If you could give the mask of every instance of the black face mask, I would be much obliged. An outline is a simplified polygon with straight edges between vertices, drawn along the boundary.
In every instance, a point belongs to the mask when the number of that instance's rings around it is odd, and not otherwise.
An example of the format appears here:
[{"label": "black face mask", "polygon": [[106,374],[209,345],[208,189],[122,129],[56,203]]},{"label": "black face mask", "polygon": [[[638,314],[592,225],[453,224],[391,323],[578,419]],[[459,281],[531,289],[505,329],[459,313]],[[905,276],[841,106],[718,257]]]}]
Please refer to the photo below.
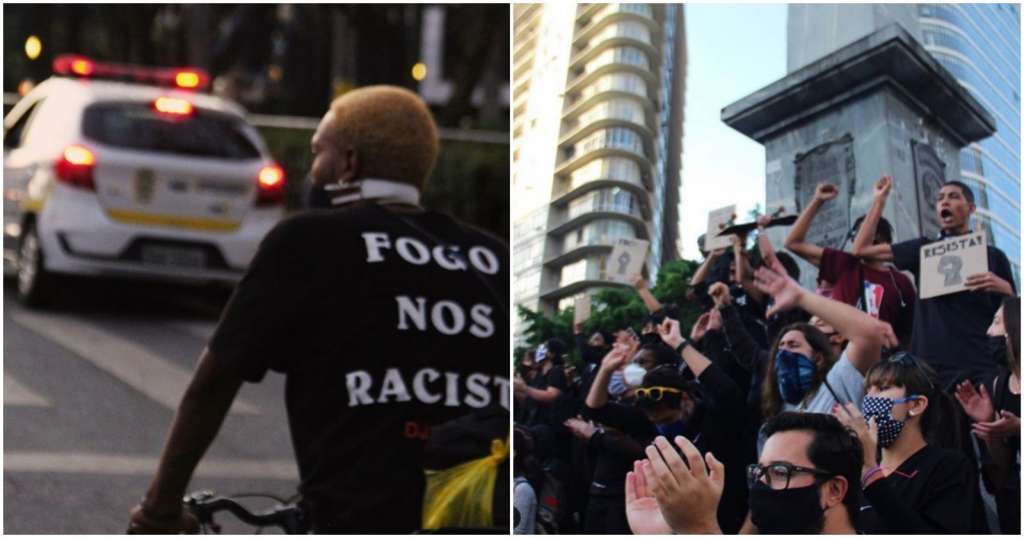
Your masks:
[{"label": "black face mask", "polygon": [[581,357],[585,363],[592,364],[600,364],[603,358],[608,353],[609,348],[605,346],[593,346],[588,344],[581,349]]},{"label": "black face mask", "polygon": [[303,183],[303,207],[310,209],[328,209],[333,207],[331,201],[332,195],[325,190],[324,185],[316,185],[311,175],[307,175]]},{"label": "black face mask", "polygon": [[1005,336],[988,337],[988,347],[990,355],[998,361],[998,364],[1005,365],[1008,359],[1007,352],[1007,345]]},{"label": "black face mask", "polygon": [[751,521],[761,534],[819,534],[824,527],[824,511],[821,507],[819,489],[820,483],[816,482],[810,486],[777,490],[759,481],[750,488],[748,501],[750,510]]}]

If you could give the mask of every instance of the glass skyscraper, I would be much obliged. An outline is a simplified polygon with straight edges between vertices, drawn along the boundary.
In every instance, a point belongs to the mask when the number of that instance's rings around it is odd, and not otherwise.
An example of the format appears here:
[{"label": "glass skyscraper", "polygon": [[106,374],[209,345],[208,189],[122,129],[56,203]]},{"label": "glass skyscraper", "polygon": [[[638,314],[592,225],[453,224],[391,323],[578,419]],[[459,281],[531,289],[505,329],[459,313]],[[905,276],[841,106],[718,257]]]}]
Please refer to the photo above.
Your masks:
[{"label": "glass skyscraper", "polygon": [[995,117],[997,130],[993,136],[966,146],[961,153],[959,174],[947,170],[947,179],[958,179],[972,187],[976,195],[977,211],[974,222],[987,231],[993,244],[1003,250],[1011,261],[1018,286],[1020,282],[1020,76],[1020,9],[1016,4],[844,4],[822,5],[795,4],[789,6],[788,35],[788,71],[793,72],[806,64],[893,22],[901,24]]}]

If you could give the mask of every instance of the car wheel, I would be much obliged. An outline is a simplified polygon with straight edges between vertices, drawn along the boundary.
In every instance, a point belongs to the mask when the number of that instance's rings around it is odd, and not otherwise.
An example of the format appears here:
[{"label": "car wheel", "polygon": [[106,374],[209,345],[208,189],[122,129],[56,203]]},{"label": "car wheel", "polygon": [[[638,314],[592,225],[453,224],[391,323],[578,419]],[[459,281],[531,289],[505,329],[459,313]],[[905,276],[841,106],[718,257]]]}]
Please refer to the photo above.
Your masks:
[{"label": "car wheel", "polygon": [[28,226],[24,231],[20,239],[18,251],[17,266],[17,286],[18,298],[24,305],[35,307],[43,306],[49,302],[54,284],[54,275],[45,270],[43,260],[43,254],[40,242],[34,226]]}]

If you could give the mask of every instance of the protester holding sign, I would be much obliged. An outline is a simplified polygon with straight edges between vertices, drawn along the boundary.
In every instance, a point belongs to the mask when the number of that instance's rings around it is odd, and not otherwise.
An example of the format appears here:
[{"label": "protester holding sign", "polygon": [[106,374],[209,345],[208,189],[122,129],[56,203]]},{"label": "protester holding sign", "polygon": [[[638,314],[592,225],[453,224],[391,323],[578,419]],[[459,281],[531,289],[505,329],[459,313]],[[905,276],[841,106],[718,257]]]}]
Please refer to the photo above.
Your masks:
[{"label": "protester holding sign", "polygon": [[[986,252],[987,273],[964,275],[964,283],[971,290],[916,300],[911,350],[936,370],[941,386],[948,391],[958,382],[966,378],[987,384],[997,373],[1001,358],[980,350],[990,350],[986,331],[1004,295],[1016,295],[1010,264],[1005,254],[997,248],[988,245]],[[893,262],[898,268],[912,271],[920,287],[922,279],[932,277],[921,273],[921,248],[945,239],[970,234],[969,219],[976,209],[973,193],[969,187],[958,181],[946,182],[940,190],[934,207],[942,226],[940,238],[923,237],[894,244],[872,243],[893,181],[887,175],[876,182],[873,202],[859,230],[853,245],[853,254],[867,260]]]},{"label": "protester holding sign", "polygon": [[[818,184],[813,197],[796,222],[786,240],[785,247],[820,269],[818,279],[832,283],[831,298],[854,306],[890,324],[902,341],[908,341],[912,328],[915,291],[908,277],[883,261],[870,259],[862,260],[846,252],[805,242],[805,238],[814,218],[822,205],[836,198],[839,189],[833,184],[823,182]],[[892,227],[884,218],[880,218],[876,232],[871,240],[874,245],[892,243]],[[860,228],[865,217],[861,217],[854,223],[854,229]]]}]

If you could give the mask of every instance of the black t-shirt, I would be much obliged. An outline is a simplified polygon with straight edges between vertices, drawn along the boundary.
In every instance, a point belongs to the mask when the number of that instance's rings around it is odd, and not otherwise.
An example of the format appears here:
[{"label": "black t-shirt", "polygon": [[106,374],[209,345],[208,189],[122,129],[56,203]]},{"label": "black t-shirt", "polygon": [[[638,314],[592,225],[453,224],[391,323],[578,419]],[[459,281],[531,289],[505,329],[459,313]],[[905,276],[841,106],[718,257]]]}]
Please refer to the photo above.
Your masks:
[{"label": "black t-shirt", "polygon": [[912,534],[923,533],[946,534],[971,534],[984,530],[984,523],[976,521],[974,509],[979,494],[976,474],[969,459],[961,452],[926,446],[905,461],[889,476],[875,481],[864,490],[864,504],[858,517],[857,529],[868,534]]},{"label": "black t-shirt", "polygon": [[[527,385],[532,388],[543,391],[551,387],[558,388],[564,396],[568,389],[567,382],[564,370],[560,364],[553,364],[549,371],[541,374],[530,380],[527,381]],[[544,404],[528,398],[525,404],[529,410],[529,425],[536,425],[543,424],[552,425],[553,410],[556,402]],[[561,426],[560,422],[554,425]]]},{"label": "black t-shirt", "polygon": [[431,428],[474,411],[498,405],[508,409],[508,248],[500,240],[460,224],[450,217],[430,211],[402,214],[371,203],[344,209],[306,212],[282,221],[264,238],[250,267],[227,307],[210,345],[215,358],[251,383],[261,381],[268,369],[286,374],[286,405],[301,481],[300,490],[316,531],[402,533],[420,528],[424,485],[423,450]]},{"label": "black t-shirt", "polygon": [[[1004,296],[999,293],[964,291],[925,299],[917,298],[914,313],[911,351],[937,370],[942,386],[948,389],[958,381],[968,377],[976,383],[992,379],[998,371],[1000,360],[988,353],[989,344],[986,332]],[[920,287],[920,248],[938,239],[919,238],[892,245],[893,261],[898,268],[911,271]],[[1014,285],[1010,264],[1005,254],[995,247],[988,246],[988,267],[991,272]]]}]

